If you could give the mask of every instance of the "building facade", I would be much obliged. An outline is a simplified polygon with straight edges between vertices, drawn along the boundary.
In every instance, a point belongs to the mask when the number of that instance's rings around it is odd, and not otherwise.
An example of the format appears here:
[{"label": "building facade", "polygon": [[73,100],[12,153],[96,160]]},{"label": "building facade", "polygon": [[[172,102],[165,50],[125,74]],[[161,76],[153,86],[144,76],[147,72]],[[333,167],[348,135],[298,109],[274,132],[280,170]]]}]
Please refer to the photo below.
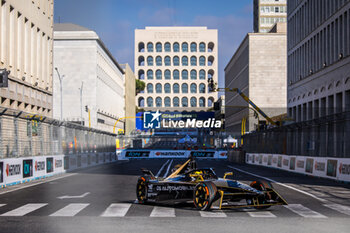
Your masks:
[{"label": "building facade", "polygon": [[275,23],[280,22],[287,22],[287,0],[254,0],[254,8],[253,13],[254,17],[253,21],[254,25],[254,32],[269,32],[272,27],[273,27]]},{"label": "building facade", "polygon": [[[59,119],[62,111],[62,120],[82,123],[87,126],[109,132],[118,131],[118,129],[124,129],[124,122],[120,120],[114,131],[114,125],[118,119],[125,116],[125,105],[124,72],[112,55],[95,32],[75,24],[54,24],[54,65],[55,69],[54,78],[54,98],[53,102],[54,110],[53,117]],[[61,108],[60,75],[62,82],[62,110]]]},{"label": "building facade", "polygon": [[299,0],[288,2],[288,115],[297,122],[312,122],[314,127],[306,126],[295,134],[291,139],[294,149],[292,153],[301,155],[324,156],[348,157],[350,152],[349,148],[350,140],[350,123],[342,118],[350,111],[350,10],[350,0],[327,1]]},{"label": "building facade", "polygon": [[48,117],[52,116],[52,73],[53,13],[53,0],[37,0],[33,1],[15,0],[1,1],[0,18],[0,69],[5,69],[10,72],[8,82],[8,87],[0,88],[1,107],[19,110],[25,112]]},{"label": "building facade", "polygon": [[[286,113],[287,99],[286,87],[287,85],[286,76],[287,69],[286,40],[286,23],[278,23],[271,31],[276,31],[269,33],[249,33],[245,38],[225,68],[225,84],[227,88],[238,88],[252,101],[270,117]],[[225,97],[225,128],[227,133],[235,136],[241,135],[242,131],[247,132],[256,130],[258,125],[258,120],[265,120],[262,116],[254,114],[254,110],[248,104],[237,92],[226,92]]]},{"label": "building facade", "polygon": [[217,30],[211,29],[204,27],[147,27],[144,29],[135,29],[135,73],[138,79],[142,79],[146,84],[145,92],[137,94],[137,105],[146,110],[177,111],[204,111],[213,106],[214,101],[217,99],[217,93],[209,93],[207,87],[207,78],[213,78],[216,83],[218,79],[218,37]]},{"label": "building facade", "polygon": [[129,135],[136,127],[136,87],[135,82],[136,78],[129,64],[122,64],[121,67],[122,67],[124,71],[124,75],[125,101],[125,135]]}]

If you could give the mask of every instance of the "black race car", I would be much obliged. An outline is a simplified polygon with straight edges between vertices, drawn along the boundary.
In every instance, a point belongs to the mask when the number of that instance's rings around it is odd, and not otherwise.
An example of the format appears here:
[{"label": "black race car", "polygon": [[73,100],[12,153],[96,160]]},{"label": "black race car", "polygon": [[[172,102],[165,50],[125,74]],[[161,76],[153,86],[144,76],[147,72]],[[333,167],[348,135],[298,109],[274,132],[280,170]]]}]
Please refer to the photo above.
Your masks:
[{"label": "black race car", "polygon": [[226,177],[234,174],[231,172],[225,173],[224,178],[218,178],[213,169],[209,168],[198,169],[194,158],[191,158],[183,164],[178,166],[168,178],[155,177],[151,171],[142,168],[143,174],[138,180],[136,190],[137,198],[139,203],[161,203],[170,204],[190,202],[193,201],[195,207],[200,210],[210,210],[214,202],[219,209],[228,208],[253,207],[259,209],[265,209],[275,205],[288,205],[283,197],[275,191],[271,183],[264,181],[254,181],[249,186],[235,180],[230,179],[226,179]]}]

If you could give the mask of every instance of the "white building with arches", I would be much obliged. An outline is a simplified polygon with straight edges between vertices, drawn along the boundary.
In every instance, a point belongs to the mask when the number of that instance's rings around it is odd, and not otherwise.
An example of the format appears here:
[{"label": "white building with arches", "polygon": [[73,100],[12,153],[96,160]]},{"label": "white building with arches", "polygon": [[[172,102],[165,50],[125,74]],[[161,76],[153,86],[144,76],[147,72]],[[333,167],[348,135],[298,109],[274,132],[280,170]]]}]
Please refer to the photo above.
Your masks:
[{"label": "white building with arches", "polygon": [[207,29],[207,27],[147,27],[144,29],[135,29],[135,73],[138,79],[143,80],[146,84],[144,92],[138,94],[136,99],[138,107],[146,110],[175,111],[204,111],[212,107],[217,98],[217,93],[209,93],[207,86],[207,79],[212,77],[216,83],[218,79],[218,33],[216,29]]}]

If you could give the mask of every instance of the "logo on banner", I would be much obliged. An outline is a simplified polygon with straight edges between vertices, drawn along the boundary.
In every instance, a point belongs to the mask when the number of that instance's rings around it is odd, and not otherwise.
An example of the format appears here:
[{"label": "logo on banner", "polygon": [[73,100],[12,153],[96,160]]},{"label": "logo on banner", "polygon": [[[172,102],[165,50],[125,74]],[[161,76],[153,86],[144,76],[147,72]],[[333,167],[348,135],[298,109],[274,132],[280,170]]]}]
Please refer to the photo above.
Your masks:
[{"label": "logo on banner", "polygon": [[7,164],[6,167],[6,172],[7,176],[10,176],[19,175],[21,170],[21,165],[19,164],[10,164],[12,165]]},{"label": "logo on banner", "polygon": [[62,163],[62,159],[55,159],[55,167],[58,168],[62,167],[63,161]]},{"label": "logo on banner", "polygon": [[305,171],[308,173],[312,173],[313,171],[313,165],[314,159],[309,158],[307,159],[306,160],[306,164]]},{"label": "logo on banner", "polygon": [[317,162],[316,160],[315,165],[315,170],[318,171],[325,171],[325,163],[323,162]]},{"label": "logo on banner", "polygon": [[339,169],[339,173],[345,175],[350,175],[350,164],[346,164],[340,163]]},{"label": "logo on banner", "polygon": [[132,158],[143,157],[149,157],[150,151],[127,151],[125,156],[128,157]]},{"label": "logo on banner", "polygon": [[161,122],[160,118],[162,114],[158,112],[160,111],[158,109],[157,112],[144,112],[144,128],[147,129],[151,129],[160,128],[161,126]]},{"label": "logo on banner", "polygon": [[289,166],[290,170],[295,170],[295,167],[296,159],[297,158],[293,157],[291,159],[290,157],[290,162]]},{"label": "logo on banner", "polygon": [[329,176],[336,177],[337,169],[337,160],[327,160],[327,176]]},{"label": "logo on banner", "polygon": [[214,157],[215,152],[209,152],[205,151],[207,152],[196,151],[192,151],[191,154],[192,156],[197,157]]},{"label": "logo on banner", "polygon": [[31,160],[23,160],[23,178],[29,177],[33,176],[33,160],[29,159]]},{"label": "logo on banner", "polygon": [[41,171],[45,170],[45,161],[36,161],[35,164],[35,171]]},{"label": "logo on banner", "polygon": [[46,165],[47,169],[47,173],[49,173],[53,172],[54,167],[52,166],[54,166],[53,162],[53,158],[47,158],[46,161],[47,167]]},{"label": "logo on banner", "polygon": [[167,151],[163,152],[156,152],[155,155],[158,156],[185,156],[186,152],[177,152],[173,151],[175,152],[170,151]]}]

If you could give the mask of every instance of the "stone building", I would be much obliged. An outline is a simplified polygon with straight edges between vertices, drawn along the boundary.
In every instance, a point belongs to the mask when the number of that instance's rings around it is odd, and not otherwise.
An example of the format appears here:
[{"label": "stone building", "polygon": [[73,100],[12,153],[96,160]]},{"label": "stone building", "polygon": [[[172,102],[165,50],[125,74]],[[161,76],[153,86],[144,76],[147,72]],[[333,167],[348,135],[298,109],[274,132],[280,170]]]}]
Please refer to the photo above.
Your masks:
[{"label": "stone building", "polygon": [[136,115],[136,88],[135,81],[136,79],[134,74],[129,64],[121,64],[121,68],[122,67],[124,71],[124,75],[125,101],[125,135],[129,135],[136,127]]},{"label": "stone building", "polygon": [[254,28],[254,32],[269,32],[272,27],[273,27],[275,23],[280,22],[287,22],[287,0],[254,0],[253,18]]}]

